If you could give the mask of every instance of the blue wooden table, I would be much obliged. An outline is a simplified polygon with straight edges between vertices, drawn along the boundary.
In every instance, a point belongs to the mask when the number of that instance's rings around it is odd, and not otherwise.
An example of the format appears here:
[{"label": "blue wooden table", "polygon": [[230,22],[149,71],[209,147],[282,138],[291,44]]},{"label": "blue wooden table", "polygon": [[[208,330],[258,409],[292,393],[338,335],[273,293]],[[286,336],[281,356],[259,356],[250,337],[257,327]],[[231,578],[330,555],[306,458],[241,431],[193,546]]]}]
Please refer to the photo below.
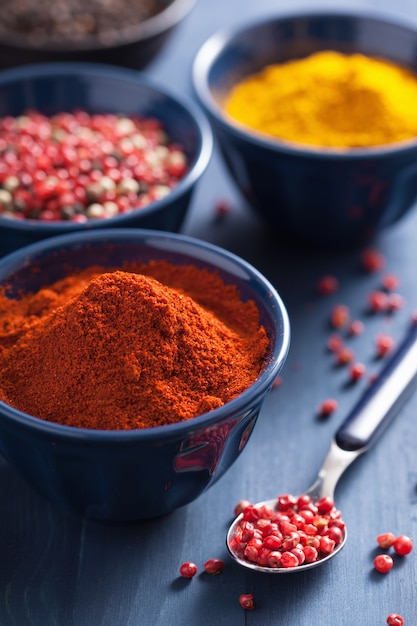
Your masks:
[{"label": "blue wooden table", "polygon": [[[281,386],[271,392],[263,408],[251,440],[239,460],[215,486],[195,502],[165,518],[127,526],[96,525],[57,510],[30,490],[6,463],[0,461],[0,626],[287,626],[320,626],[383,625],[389,612],[402,613],[408,626],[417,625],[417,548],[405,558],[397,559],[392,571],[384,577],[373,570],[377,534],[387,531],[417,537],[417,393],[410,399],[376,445],[351,466],[339,484],[336,500],[349,526],[349,541],[334,561],[308,572],[282,576],[269,576],[244,570],[228,558],[224,537],[236,502],[242,498],[257,501],[284,492],[300,493],[311,483],[327,451],[332,435],[381,364],[375,360],[374,337],[384,331],[399,340],[417,306],[417,210],[373,243],[386,259],[385,271],[397,274],[401,281],[399,290],[405,299],[405,308],[391,315],[365,315],[367,294],[380,285],[381,274],[363,274],[360,269],[360,249],[333,253],[279,244],[236,193],[216,151],[195,197],[184,232],[228,248],[251,262],[274,283],[286,303],[292,324],[292,343]],[[192,93],[190,77],[192,60],[203,41],[222,25],[277,11],[316,6],[314,1],[262,0],[251,3],[238,0],[199,0],[189,17],[174,34],[163,54],[146,72],[180,91]],[[365,321],[365,333],[349,340],[357,358],[367,365],[367,377],[349,386],[347,368],[336,367],[326,347],[330,309],[338,302],[348,305],[353,316]],[[385,10],[417,23],[416,0],[348,0],[344,6]],[[191,582],[179,577],[178,568],[183,561],[193,560],[200,568],[208,557],[224,558],[226,565],[220,577],[199,573]],[[314,290],[318,278],[327,272],[339,277],[339,292],[327,298],[319,297]],[[328,396],[336,398],[340,407],[328,420],[317,419],[317,405]],[[238,603],[240,593],[253,593],[257,608],[245,612]],[[225,199],[232,209],[222,220],[216,219],[215,205]],[[343,6],[342,1],[328,0],[319,7]]]}]

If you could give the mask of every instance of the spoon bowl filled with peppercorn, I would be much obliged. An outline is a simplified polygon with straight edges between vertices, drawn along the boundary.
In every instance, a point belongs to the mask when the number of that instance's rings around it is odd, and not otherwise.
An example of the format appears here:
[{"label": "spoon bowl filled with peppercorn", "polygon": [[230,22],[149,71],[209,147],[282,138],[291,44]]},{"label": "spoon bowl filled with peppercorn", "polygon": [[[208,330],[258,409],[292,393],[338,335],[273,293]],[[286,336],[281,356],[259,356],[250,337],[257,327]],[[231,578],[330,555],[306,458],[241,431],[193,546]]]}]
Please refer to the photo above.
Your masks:
[{"label": "spoon bowl filled with peppercorn", "polygon": [[407,335],[380,373],[378,377],[366,391],[338,429],[331,443],[329,450],[315,481],[304,493],[296,497],[291,494],[283,494],[274,499],[254,504],[242,500],[236,507],[237,516],[229,528],[226,541],[231,556],[242,566],[269,574],[278,574],[304,571],[323,564],[339,553],[347,541],[347,528],[341,512],[334,504],[334,494],[339,478],[352,463],[371,446],[398,411],[403,401],[414,388],[417,380],[417,324],[413,323]]},{"label": "spoon bowl filled with peppercorn", "polygon": [[3,71],[0,80],[0,256],[20,247],[48,237],[65,233],[119,227],[134,227],[158,229],[174,232],[180,230],[187,213],[194,190],[205,170],[211,156],[212,136],[208,123],[193,102],[177,95],[156,84],[146,76],[132,70],[95,64],[71,63],[35,65]]},{"label": "spoon bowl filled with peppercorn", "polygon": [[205,242],[178,234],[134,228],[93,230],[50,238],[23,248],[0,260],[0,453],[39,492],[58,505],[92,519],[106,521],[131,521],[162,516],[192,501],[218,481],[240,455],[250,439],[264,401],[286,359],[289,346],[289,321],[283,302],[273,286],[256,269],[232,253]]}]

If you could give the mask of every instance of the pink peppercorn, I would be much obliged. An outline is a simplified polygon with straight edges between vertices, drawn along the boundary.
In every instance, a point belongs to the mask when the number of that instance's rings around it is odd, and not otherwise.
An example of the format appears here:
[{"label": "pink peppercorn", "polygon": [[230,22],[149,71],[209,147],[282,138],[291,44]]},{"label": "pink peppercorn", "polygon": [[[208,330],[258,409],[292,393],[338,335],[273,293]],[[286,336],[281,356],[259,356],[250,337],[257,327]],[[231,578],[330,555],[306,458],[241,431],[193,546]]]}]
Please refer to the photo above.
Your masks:
[{"label": "pink peppercorn", "polygon": [[405,622],[403,617],[400,615],[396,613],[392,613],[387,616],[387,620],[386,621],[388,625],[389,626],[403,626]]},{"label": "pink peppercorn", "polygon": [[397,290],[400,284],[399,278],[396,275],[392,274],[387,274],[383,276],[381,281],[383,288],[390,292]]},{"label": "pink peppercorn", "polygon": [[364,325],[362,321],[358,320],[352,320],[349,325],[348,332],[349,336],[357,336],[363,333],[364,329]]},{"label": "pink peppercorn", "polygon": [[394,347],[395,343],[394,339],[390,336],[386,334],[378,334],[375,340],[376,346],[377,356],[381,358],[385,357],[389,352],[391,352]]},{"label": "pink peppercorn", "polygon": [[373,563],[375,568],[378,572],[382,574],[386,574],[392,569],[393,565],[393,560],[391,556],[387,554],[380,554],[375,557]]},{"label": "pink peppercorn", "polygon": [[342,304],[337,304],[339,305],[334,306],[331,312],[330,318],[330,322],[333,327],[339,329],[345,326],[349,321],[349,310],[347,306]]},{"label": "pink peppercorn", "polygon": [[339,365],[346,365],[352,362],[353,358],[354,358],[354,354],[352,350],[348,348],[343,348],[337,352],[335,359],[336,364]]},{"label": "pink peppercorn", "polygon": [[319,415],[323,416],[324,417],[329,416],[338,409],[338,404],[336,400],[331,398],[329,398],[325,400],[319,405],[318,411]]},{"label": "pink peppercorn", "polygon": [[385,265],[385,257],[381,253],[376,250],[372,248],[368,248],[363,251],[361,255],[361,265],[364,270],[369,273],[373,273],[382,269]]},{"label": "pink peppercorn", "polygon": [[388,549],[389,548],[393,545],[395,538],[394,534],[390,532],[386,532],[386,533],[379,534],[376,539],[377,542],[380,547],[384,549]]},{"label": "pink peppercorn", "polygon": [[329,351],[333,352],[337,352],[343,348],[343,341],[342,337],[338,334],[334,333],[329,336],[327,342],[327,347]]},{"label": "pink peppercorn", "polygon": [[204,569],[207,573],[212,575],[216,575],[220,574],[223,570],[224,566],[224,561],[220,559],[216,558],[212,558],[207,560],[204,564]]},{"label": "pink peppercorn", "polygon": [[326,296],[331,294],[337,291],[339,284],[337,278],[332,275],[323,275],[318,281],[316,287],[317,292],[322,296]]},{"label": "pink peppercorn", "polygon": [[366,366],[362,363],[358,362],[351,365],[350,370],[350,377],[352,381],[356,381],[363,377],[366,371]]},{"label": "pink peppercorn", "polygon": [[246,610],[250,610],[254,609],[254,601],[253,594],[241,594],[239,597],[239,602],[242,607]]},{"label": "pink peppercorn", "polygon": [[388,301],[389,303],[388,295],[383,291],[373,291],[368,294],[368,304],[371,311],[375,313],[378,312],[382,312],[387,311],[388,307]]},{"label": "pink peppercorn", "polygon": [[408,554],[412,551],[413,547],[413,542],[411,538],[405,535],[400,535],[396,537],[392,545],[395,551],[398,555],[404,556]]},{"label": "pink peppercorn", "polygon": [[189,579],[193,578],[197,572],[197,566],[192,562],[184,562],[180,567],[180,573],[182,577]]}]

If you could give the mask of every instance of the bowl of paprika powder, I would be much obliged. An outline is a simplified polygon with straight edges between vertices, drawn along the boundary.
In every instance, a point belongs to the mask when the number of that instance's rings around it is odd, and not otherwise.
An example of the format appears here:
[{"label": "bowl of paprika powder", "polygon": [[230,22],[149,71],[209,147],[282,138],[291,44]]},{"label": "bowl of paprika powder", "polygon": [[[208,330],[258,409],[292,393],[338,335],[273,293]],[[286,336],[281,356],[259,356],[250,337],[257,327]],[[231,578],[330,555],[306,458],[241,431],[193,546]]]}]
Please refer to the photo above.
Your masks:
[{"label": "bowl of paprika powder", "polygon": [[210,160],[212,148],[212,133],[206,118],[193,101],[161,86],[144,74],[129,69],[97,64],[61,62],[30,65],[3,71],[0,76],[0,256],[41,239],[65,233],[103,228],[130,227],[179,231],[186,217],[194,191]]},{"label": "bowl of paprika powder", "polygon": [[91,519],[106,521],[131,521],[161,516],[191,502],[222,477],[246,446],[264,401],[287,357],[290,331],[286,309],[276,289],[254,267],[228,251],[187,236],[142,229],[112,229],[57,236],[28,246],[0,259],[0,451],[33,488],[54,503]]}]

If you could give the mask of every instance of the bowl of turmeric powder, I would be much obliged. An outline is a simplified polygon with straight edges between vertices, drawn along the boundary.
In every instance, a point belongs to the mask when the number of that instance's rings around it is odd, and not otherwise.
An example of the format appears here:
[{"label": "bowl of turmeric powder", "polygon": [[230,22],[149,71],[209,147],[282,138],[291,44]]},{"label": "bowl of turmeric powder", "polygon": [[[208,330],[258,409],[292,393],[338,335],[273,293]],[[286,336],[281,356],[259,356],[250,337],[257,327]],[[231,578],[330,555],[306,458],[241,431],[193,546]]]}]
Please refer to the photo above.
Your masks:
[{"label": "bowl of turmeric powder", "polygon": [[413,207],[417,198],[417,61],[414,53],[417,43],[417,28],[384,14],[373,15],[356,11],[311,11],[271,16],[214,33],[200,50],[193,65],[193,82],[196,96],[211,121],[226,167],[245,200],[277,234],[309,245],[334,247],[362,245],[376,237],[380,231],[394,224]]},{"label": "bowl of turmeric powder", "polygon": [[247,445],[265,398],[287,358],[290,331],[286,309],[274,286],[251,265],[228,251],[187,236],[142,229],[113,229],[56,236],[20,249],[0,260],[0,452],[34,489],[59,506],[98,521],[131,521],[162,516],[196,499],[225,473]]}]

